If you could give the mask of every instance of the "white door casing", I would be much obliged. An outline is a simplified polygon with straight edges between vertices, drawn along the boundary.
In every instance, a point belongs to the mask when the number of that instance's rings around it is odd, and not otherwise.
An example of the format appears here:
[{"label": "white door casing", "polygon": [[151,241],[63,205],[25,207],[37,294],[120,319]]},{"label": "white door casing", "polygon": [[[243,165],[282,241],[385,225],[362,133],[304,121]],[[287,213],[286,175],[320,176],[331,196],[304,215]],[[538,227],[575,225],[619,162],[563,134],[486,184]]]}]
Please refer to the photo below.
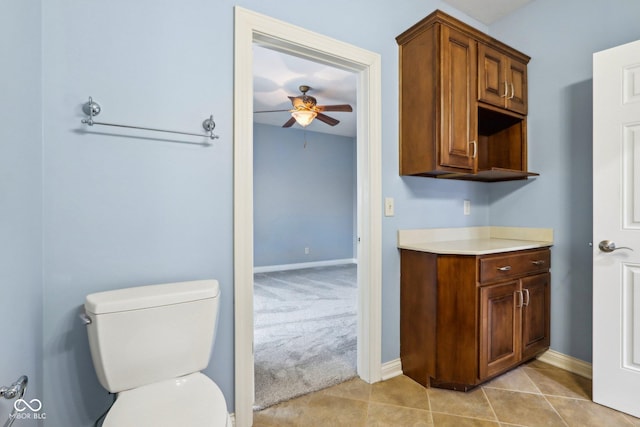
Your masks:
[{"label": "white door casing", "polygon": [[[593,266],[593,401],[640,418],[640,41],[595,53],[593,60],[593,224],[594,253]],[[599,248],[599,243],[606,240],[612,241],[618,248],[613,251]]]},{"label": "white door casing", "polygon": [[360,377],[371,384],[381,380],[381,220],[382,216],[381,177],[381,60],[379,55],[281,21],[235,6],[234,107],[234,220],[235,380],[235,419],[237,427],[248,427],[252,425],[254,392],[253,319],[253,67],[252,43],[256,43],[290,54],[303,57],[357,73],[357,160],[358,262],[358,349],[357,372]]}]

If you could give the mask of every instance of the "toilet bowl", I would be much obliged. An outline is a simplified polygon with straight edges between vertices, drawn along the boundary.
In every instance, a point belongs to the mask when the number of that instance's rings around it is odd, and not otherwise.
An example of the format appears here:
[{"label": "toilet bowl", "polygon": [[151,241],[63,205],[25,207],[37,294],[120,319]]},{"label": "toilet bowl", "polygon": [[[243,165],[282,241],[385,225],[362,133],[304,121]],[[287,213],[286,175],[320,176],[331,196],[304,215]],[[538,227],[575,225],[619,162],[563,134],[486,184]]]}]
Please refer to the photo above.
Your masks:
[{"label": "toilet bowl", "polygon": [[98,379],[103,387],[117,396],[103,423],[103,427],[232,427],[223,393],[212,380],[200,372],[208,366],[215,335],[219,301],[219,284],[214,279],[129,288],[92,294],[86,297],[85,310],[91,355]]},{"label": "toilet bowl", "polygon": [[231,427],[231,422],[227,413],[225,399],[217,385],[202,373],[194,373],[183,377],[167,380],[119,393],[116,401],[109,411],[102,427],[175,426],[220,426]]}]

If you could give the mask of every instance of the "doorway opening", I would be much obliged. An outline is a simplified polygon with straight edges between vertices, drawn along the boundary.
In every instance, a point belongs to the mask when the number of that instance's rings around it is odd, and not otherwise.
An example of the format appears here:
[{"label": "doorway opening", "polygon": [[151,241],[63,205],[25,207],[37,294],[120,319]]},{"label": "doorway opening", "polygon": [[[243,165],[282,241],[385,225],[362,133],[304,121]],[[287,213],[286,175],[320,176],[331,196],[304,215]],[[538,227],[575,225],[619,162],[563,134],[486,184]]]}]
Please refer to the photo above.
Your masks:
[{"label": "doorway opening", "polygon": [[[357,375],[357,199],[356,124],[357,98],[355,73],[282,53],[253,44],[254,96],[253,174],[254,228],[254,373],[255,395],[254,410],[261,410],[278,403],[346,381]],[[300,124],[292,120],[292,111],[316,113],[311,122]],[[299,86],[306,90],[301,96]]]},{"label": "doorway opening", "polygon": [[234,125],[234,268],[235,332],[235,416],[237,427],[252,425],[254,392],[253,341],[253,272],[254,262],[253,227],[253,60],[252,47],[254,43],[292,55],[301,57],[357,73],[357,129],[356,148],[358,184],[357,199],[359,218],[357,226],[358,294],[358,327],[357,372],[359,377],[370,383],[379,381],[381,377],[381,158],[381,67],[379,55],[236,6],[235,12]]}]

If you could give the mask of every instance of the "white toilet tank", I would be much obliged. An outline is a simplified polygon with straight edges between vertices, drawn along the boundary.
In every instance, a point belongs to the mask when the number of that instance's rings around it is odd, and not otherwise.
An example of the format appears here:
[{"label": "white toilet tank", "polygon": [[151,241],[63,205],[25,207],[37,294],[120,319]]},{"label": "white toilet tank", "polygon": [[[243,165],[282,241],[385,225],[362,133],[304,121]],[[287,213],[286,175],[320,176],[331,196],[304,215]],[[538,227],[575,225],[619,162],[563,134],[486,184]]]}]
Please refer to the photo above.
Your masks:
[{"label": "white toilet tank", "polygon": [[208,365],[215,336],[219,302],[219,283],[215,280],[201,280],[121,289],[91,294],[86,297],[85,312],[92,322],[87,325],[92,360],[99,380],[104,388],[114,393],[203,370]]}]

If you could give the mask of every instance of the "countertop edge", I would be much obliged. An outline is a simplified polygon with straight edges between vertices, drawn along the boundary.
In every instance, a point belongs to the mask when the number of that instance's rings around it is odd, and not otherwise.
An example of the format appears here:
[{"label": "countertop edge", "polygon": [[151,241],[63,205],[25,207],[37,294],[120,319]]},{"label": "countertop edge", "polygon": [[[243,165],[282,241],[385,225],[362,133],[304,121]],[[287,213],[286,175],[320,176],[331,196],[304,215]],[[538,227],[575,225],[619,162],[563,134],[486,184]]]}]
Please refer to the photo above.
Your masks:
[{"label": "countertop edge", "polygon": [[[398,245],[399,249],[411,250],[415,251],[432,253],[440,255],[485,255],[508,252],[543,248],[552,246],[554,242],[538,242],[532,241],[525,244],[515,244],[511,246],[506,246],[498,248],[479,249],[443,248],[436,247],[434,244],[429,242],[413,244]],[[442,242],[433,242],[436,243],[444,243]],[[494,241],[498,239],[490,239]],[[452,242],[444,242],[447,243],[454,243]]]},{"label": "countertop edge", "polygon": [[446,255],[483,255],[549,247],[553,245],[553,229],[544,228],[509,227],[489,226],[480,226],[476,227],[440,228],[398,230],[397,248]]}]

